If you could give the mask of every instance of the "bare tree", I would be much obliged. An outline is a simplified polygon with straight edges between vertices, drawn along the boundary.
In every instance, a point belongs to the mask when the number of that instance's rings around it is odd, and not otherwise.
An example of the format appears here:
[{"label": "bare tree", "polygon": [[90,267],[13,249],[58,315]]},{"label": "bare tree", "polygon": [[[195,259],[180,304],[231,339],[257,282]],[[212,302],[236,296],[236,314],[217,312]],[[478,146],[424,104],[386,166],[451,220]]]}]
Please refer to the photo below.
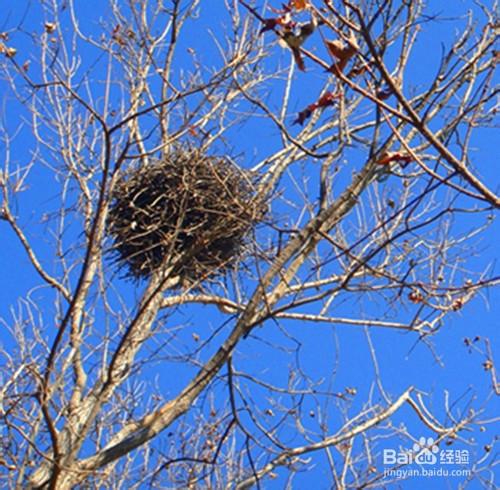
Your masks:
[{"label": "bare tree", "polygon": [[[470,335],[465,346],[479,355],[487,374],[482,381],[492,395],[480,398],[468,393],[466,403],[435,397],[408,383],[398,393],[386,386],[376,334],[395,344],[409,336],[439,359],[440,337],[470,301],[500,282],[490,268],[477,269],[472,260],[478,237],[488,232],[500,203],[494,183],[484,178],[491,163],[474,155],[479,136],[494,126],[498,95],[492,79],[499,57],[494,44],[498,31],[497,5],[477,5],[471,14],[442,22],[454,30],[453,39],[435,40],[437,57],[422,67],[421,30],[437,21],[420,0],[296,1],[264,7],[250,0],[203,1],[197,0],[145,1],[113,0],[93,16],[72,0],[52,0],[29,5],[21,19],[1,32],[1,74],[5,98],[2,130],[3,170],[0,175],[2,229],[10,228],[39,282],[3,320],[5,337],[0,365],[1,485],[5,488],[251,488],[279,479],[280,489],[303,471],[320,466],[326,484],[338,489],[385,487],[392,482],[379,462],[384,440],[411,448],[424,430],[433,434],[436,446],[463,442],[466,431],[495,421],[486,403],[499,394],[490,340]],[[491,446],[475,453],[467,479],[493,488]],[[341,372],[365,369],[366,389],[343,384]],[[335,325],[364,345],[364,365],[354,355],[359,344],[341,345]],[[321,349],[326,341],[331,357]],[[391,370],[402,369],[394,359]]]}]

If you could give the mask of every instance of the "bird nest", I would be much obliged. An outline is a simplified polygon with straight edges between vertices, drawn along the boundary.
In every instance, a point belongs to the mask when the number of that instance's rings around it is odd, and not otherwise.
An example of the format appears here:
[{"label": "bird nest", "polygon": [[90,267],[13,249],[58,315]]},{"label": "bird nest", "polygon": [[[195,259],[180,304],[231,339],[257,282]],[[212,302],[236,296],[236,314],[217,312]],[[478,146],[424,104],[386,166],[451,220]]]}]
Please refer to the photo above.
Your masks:
[{"label": "bird nest", "polygon": [[130,169],[119,181],[113,193],[108,219],[108,230],[114,241],[113,249],[118,263],[127,270],[127,275],[136,279],[148,278],[156,270],[168,271],[169,276],[178,276],[182,282],[195,283],[221,275],[243,257],[247,235],[262,219],[265,213],[265,206],[255,197],[255,188],[248,174],[225,158],[204,155],[198,150],[176,150],[162,159],[146,165]]}]

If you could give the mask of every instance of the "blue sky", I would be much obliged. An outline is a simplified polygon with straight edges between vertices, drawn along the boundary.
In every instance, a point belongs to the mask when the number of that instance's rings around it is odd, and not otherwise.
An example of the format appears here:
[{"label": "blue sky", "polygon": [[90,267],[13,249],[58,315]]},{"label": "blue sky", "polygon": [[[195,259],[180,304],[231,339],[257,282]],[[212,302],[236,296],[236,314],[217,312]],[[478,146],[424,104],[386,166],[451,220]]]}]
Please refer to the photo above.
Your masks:
[{"label": "blue sky", "polygon": [[[355,388],[348,410],[351,416],[359,412],[374,390],[375,398],[380,399],[380,394],[374,386],[374,366],[370,357],[369,340],[374,347],[384,390],[395,398],[411,385],[427,395],[425,400],[443,423],[447,420],[443,408],[448,397],[453,412],[484,409],[483,420],[491,419],[499,414],[498,399],[490,397],[490,374],[482,367],[486,357],[473,348],[483,344],[479,340],[472,348],[465,346],[464,339],[489,338],[494,352],[498,347],[498,330],[500,314],[500,293],[497,287],[475,298],[465,308],[447,316],[444,327],[432,339],[434,351],[414,335],[385,329],[368,329],[369,337],[364,328],[344,325],[336,326],[288,321],[268,322],[252,337],[238,345],[237,368],[253,374],[268,382],[286,386],[290,352],[269,347],[273,343],[296,352],[297,344],[284,336],[282,329],[299,339],[301,367],[317,382],[329,375],[328,381],[319,385],[324,388],[331,380],[335,393]],[[51,337],[54,331],[50,319],[51,305],[46,302],[47,290],[38,288],[40,280],[34,273],[18,241],[6,223],[0,222],[2,242],[0,286],[0,316],[7,323],[12,322],[12,314],[20,307],[19,299],[28,295],[46,309],[46,336]],[[49,227],[43,221],[43,214],[58,207],[59,185],[46,167],[35,165],[18,200],[16,211],[45,265],[55,271]],[[429,3],[428,11],[439,15],[441,20],[424,25],[407,76],[408,85],[421,89],[437,69],[442,44],[449,45],[457,22],[455,16],[477,7],[470,1],[447,2],[436,0]],[[272,124],[257,115],[247,126],[234,128],[227,133],[228,144],[244,166],[251,167],[261,158],[280,147],[279,133]],[[187,351],[196,349],[192,335],[222,328],[216,339],[223,339],[231,327],[214,307],[191,306],[179,308],[169,319],[173,325],[186,325],[179,335],[179,342]],[[31,33],[41,32],[45,20],[32,2],[18,2],[5,9],[0,20],[0,31],[12,30],[22,21],[23,32],[12,33],[11,38],[21,61],[31,56]],[[206,29],[228,20],[222,3],[203,0],[200,16],[180,42],[183,48],[194,47],[201,50],[207,63],[221,61]],[[20,164],[31,159],[34,147],[25,112],[7,91],[2,90],[2,125],[11,134],[19,130],[10,149],[12,161]],[[484,130],[473,143],[474,151],[471,161],[480,163],[481,175],[491,188],[498,191],[498,130]],[[324,72],[308,63],[307,74],[295,73],[288,117],[291,123],[297,112],[313,101],[324,81]],[[498,224],[494,223],[475,242],[477,247],[467,266],[477,272],[489,266],[490,276],[497,276],[498,245],[500,238]],[[158,379],[159,388],[167,398],[176,394],[194,373],[194,368],[180,365],[155,363],[143,374],[150,379]],[[490,444],[498,430],[498,423],[486,425],[484,431],[477,424],[451,447],[482,455],[484,444]],[[328,465],[323,454],[310,469],[295,476],[292,488],[328,488]],[[369,297],[349,299],[339,305],[336,314],[374,316],[384,311],[384,305],[371,304]],[[303,408],[314,412],[309,421],[311,429],[318,430],[319,406],[335,430],[340,422],[336,402],[322,399],[317,406],[311,398]],[[89,0],[78,6],[82,27],[97,37],[100,29],[96,12],[105,17],[101,2]],[[456,480],[424,479],[414,478],[401,483],[401,489],[458,488]],[[424,429],[414,413],[407,409],[395,416],[394,425],[404,422],[417,437],[433,435],[428,429]],[[334,183],[340,188],[364,162],[364,156],[353,151],[348,170]],[[315,162],[306,161],[296,167],[296,176],[303,174],[310,179],[312,190],[317,179]],[[282,82],[269,85],[269,105],[277,107],[281,98]],[[284,489],[285,470],[278,470],[279,478],[265,481],[264,489]],[[132,304],[138,293],[130,283],[117,281],[122,292]],[[477,226],[476,216],[466,217],[455,225],[458,232]],[[271,405],[266,393],[254,387],[256,400],[262,410]],[[269,60],[269,65],[288,62],[288,54],[276,46],[276,59]],[[82,52],[83,66],[91,66],[97,61],[93,51]],[[8,349],[13,342],[3,327],[0,331],[0,343]],[[290,180],[284,196],[291,200],[298,199]],[[187,54],[178,58],[178,69],[191,65]],[[395,447],[396,439],[385,440],[381,438],[379,448]],[[217,347],[215,343],[200,354],[202,361]],[[274,211],[284,215],[291,211],[279,203]],[[216,387],[214,391],[224,398],[224,390]],[[0,142],[0,155],[9,149]],[[403,316],[412,314],[411,309],[397,313]],[[76,238],[79,232],[77,222],[72,232]],[[292,429],[289,433],[291,446],[295,443]],[[29,4],[29,16],[23,17]],[[400,444],[408,448],[406,440]],[[472,484],[469,488],[481,488]]]}]

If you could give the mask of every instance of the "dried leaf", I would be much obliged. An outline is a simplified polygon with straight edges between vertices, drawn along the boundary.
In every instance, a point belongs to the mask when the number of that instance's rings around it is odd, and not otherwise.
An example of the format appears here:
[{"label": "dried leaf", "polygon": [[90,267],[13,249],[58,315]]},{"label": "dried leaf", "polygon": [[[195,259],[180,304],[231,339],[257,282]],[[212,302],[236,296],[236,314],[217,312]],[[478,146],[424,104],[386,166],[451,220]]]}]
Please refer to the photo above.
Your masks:
[{"label": "dried leaf", "polygon": [[408,299],[412,302],[417,304],[423,302],[423,297],[421,293],[419,291],[415,290],[410,293],[409,292]]},{"label": "dried leaf", "polygon": [[321,96],[318,100],[315,108],[325,107],[328,106],[333,105],[334,102],[340,98],[341,94],[338,92],[335,93],[331,92],[327,92]]},{"label": "dried leaf", "polygon": [[274,29],[278,26],[277,18],[269,18],[263,20],[264,25],[259,32],[259,34],[263,34],[263,33]]},{"label": "dried leaf", "polygon": [[275,29],[278,25],[278,18],[267,18],[269,19],[264,19],[264,25],[259,32],[259,34],[263,34],[264,32],[269,31]]},{"label": "dried leaf", "polygon": [[312,106],[308,106],[307,108],[299,112],[297,118],[294,120],[293,125],[298,124],[303,125],[305,121],[311,117],[313,112],[314,111],[309,108]]},{"label": "dried leaf", "polygon": [[388,165],[393,162],[398,162],[403,168],[414,159],[407,153],[399,152],[384,152],[376,162],[379,165]]},{"label": "dried leaf", "polygon": [[310,9],[310,0],[290,0],[287,4],[282,3],[282,9],[277,9],[271,6],[267,7],[272,11],[279,14],[284,13],[288,13],[294,10],[298,12],[303,10]]},{"label": "dried leaf", "polygon": [[451,307],[453,311],[457,311],[461,309],[463,307],[464,303],[463,299],[462,298],[458,298],[452,303]]},{"label": "dried leaf", "polygon": [[344,42],[341,40],[336,40],[330,41],[326,40],[325,43],[330,53],[336,58],[340,59],[342,58],[344,54],[345,46]]},{"label": "dried leaf", "polygon": [[292,9],[290,5],[284,4],[282,4],[282,8],[280,9],[275,8],[271,6],[268,6],[269,10],[270,10],[275,13],[279,14],[283,14],[290,13]]},{"label": "dried leaf", "polygon": [[346,386],[345,391],[348,395],[355,396],[357,393],[357,389],[354,387],[347,387]]},{"label": "dried leaf", "polygon": [[296,10],[297,11],[305,10],[310,8],[310,4],[309,0],[290,0],[288,6]]},{"label": "dried leaf", "polygon": [[381,100],[385,100],[389,98],[393,93],[392,89],[388,87],[388,88],[383,89],[376,92],[376,97]]},{"label": "dried leaf", "polygon": [[485,371],[488,371],[493,369],[493,365],[494,366],[492,361],[488,359],[483,363],[483,367]]},{"label": "dried leaf", "polygon": [[55,31],[56,27],[56,24],[52,22],[46,22],[44,25],[45,30],[47,33],[51,33]]},{"label": "dried leaf", "polygon": [[327,48],[333,57],[339,60],[331,66],[328,70],[329,72],[333,73],[337,76],[343,72],[346,66],[349,61],[357,52],[359,48],[355,38],[351,36],[348,44],[344,43],[341,39],[330,41],[325,41]]},{"label": "dried leaf", "polygon": [[300,48],[291,48],[294,59],[297,66],[300,71],[305,71],[305,64],[302,55],[300,51]]},{"label": "dried leaf", "polygon": [[365,73],[368,67],[365,63],[364,65],[362,65],[356,66],[351,69],[347,75],[347,77],[351,79]]},{"label": "dried leaf", "polygon": [[296,25],[289,13],[286,14],[279,17],[264,19],[264,25],[260,31],[259,34],[272,30],[278,27],[282,27],[288,30],[292,30]]},{"label": "dried leaf", "polygon": [[11,58],[12,58],[16,55],[17,51],[15,48],[9,47],[5,47],[5,53],[6,57]]},{"label": "dried leaf", "polygon": [[315,102],[299,113],[297,119],[292,123],[303,125],[306,120],[311,117],[314,111],[318,109],[333,105],[336,100],[340,97],[340,93],[326,92]]}]

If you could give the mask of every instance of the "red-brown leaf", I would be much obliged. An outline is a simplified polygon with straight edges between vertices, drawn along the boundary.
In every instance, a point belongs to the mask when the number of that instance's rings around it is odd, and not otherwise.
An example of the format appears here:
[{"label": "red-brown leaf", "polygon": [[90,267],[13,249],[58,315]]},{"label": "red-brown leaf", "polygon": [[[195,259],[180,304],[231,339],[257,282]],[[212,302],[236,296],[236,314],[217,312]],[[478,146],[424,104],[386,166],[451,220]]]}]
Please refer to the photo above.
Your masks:
[{"label": "red-brown leaf", "polygon": [[299,48],[291,48],[293,55],[295,61],[299,70],[301,71],[305,71],[305,64]]},{"label": "red-brown leaf", "polygon": [[408,153],[396,152],[384,152],[376,162],[379,165],[387,165],[393,162],[396,162],[403,166],[413,161],[413,159]]},{"label": "red-brown leaf", "polygon": [[357,44],[355,39],[351,35],[350,43],[346,45],[342,40],[334,40],[332,41],[326,40],[325,43],[329,51],[334,58],[339,60],[331,66],[328,71],[338,76],[343,72],[346,66],[349,61],[354,55],[358,50]]},{"label": "red-brown leaf", "polygon": [[269,10],[270,10],[275,13],[280,14],[285,14],[291,12],[292,9],[290,5],[284,4],[282,4],[282,9],[278,9],[271,6],[268,6]]},{"label": "red-brown leaf", "polygon": [[309,106],[305,109],[299,112],[297,118],[294,120],[293,125],[298,124],[303,125],[305,121],[311,117],[314,110],[311,106],[313,105]]},{"label": "red-brown leaf", "polygon": [[340,98],[340,93],[327,92],[321,96],[316,103],[317,108],[331,106],[329,105],[333,105],[336,100]]},{"label": "red-brown leaf", "polygon": [[297,11],[305,10],[306,9],[310,8],[310,4],[309,0],[290,0],[287,7],[295,9]]},{"label": "red-brown leaf", "polygon": [[385,100],[389,98],[393,93],[392,89],[390,88],[386,88],[382,90],[379,90],[376,94],[377,98],[381,100]]},{"label": "red-brown leaf", "polygon": [[285,14],[278,17],[264,19],[263,21],[264,25],[260,31],[259,34],[272,30],[280,26],[289,29],[294,29],[295,23],[289,14],[285,13]]},{"label": "red-brown leaf", "polygon": [[417,304],[423,302],[423,298],[422,294],[418,291],[411,291],[413,292],[409,293],[408,298],[410,301]]},{"label": "red-brown leaf", "polygon": [[306,120],[311,117],[314,111],[318,109],[333,105],[336,100],[340,97],[340,93],[326,92],[315,102],[299,113],[297,118],[293,124],[298,124],[303,125]]},{"label": "red-brown leaf", "polygon": [[342,40],[334,40],[332,41],[326,40],[325,43],[330,53],[336,58],[341,59],[343,56],[345,46]]}]

